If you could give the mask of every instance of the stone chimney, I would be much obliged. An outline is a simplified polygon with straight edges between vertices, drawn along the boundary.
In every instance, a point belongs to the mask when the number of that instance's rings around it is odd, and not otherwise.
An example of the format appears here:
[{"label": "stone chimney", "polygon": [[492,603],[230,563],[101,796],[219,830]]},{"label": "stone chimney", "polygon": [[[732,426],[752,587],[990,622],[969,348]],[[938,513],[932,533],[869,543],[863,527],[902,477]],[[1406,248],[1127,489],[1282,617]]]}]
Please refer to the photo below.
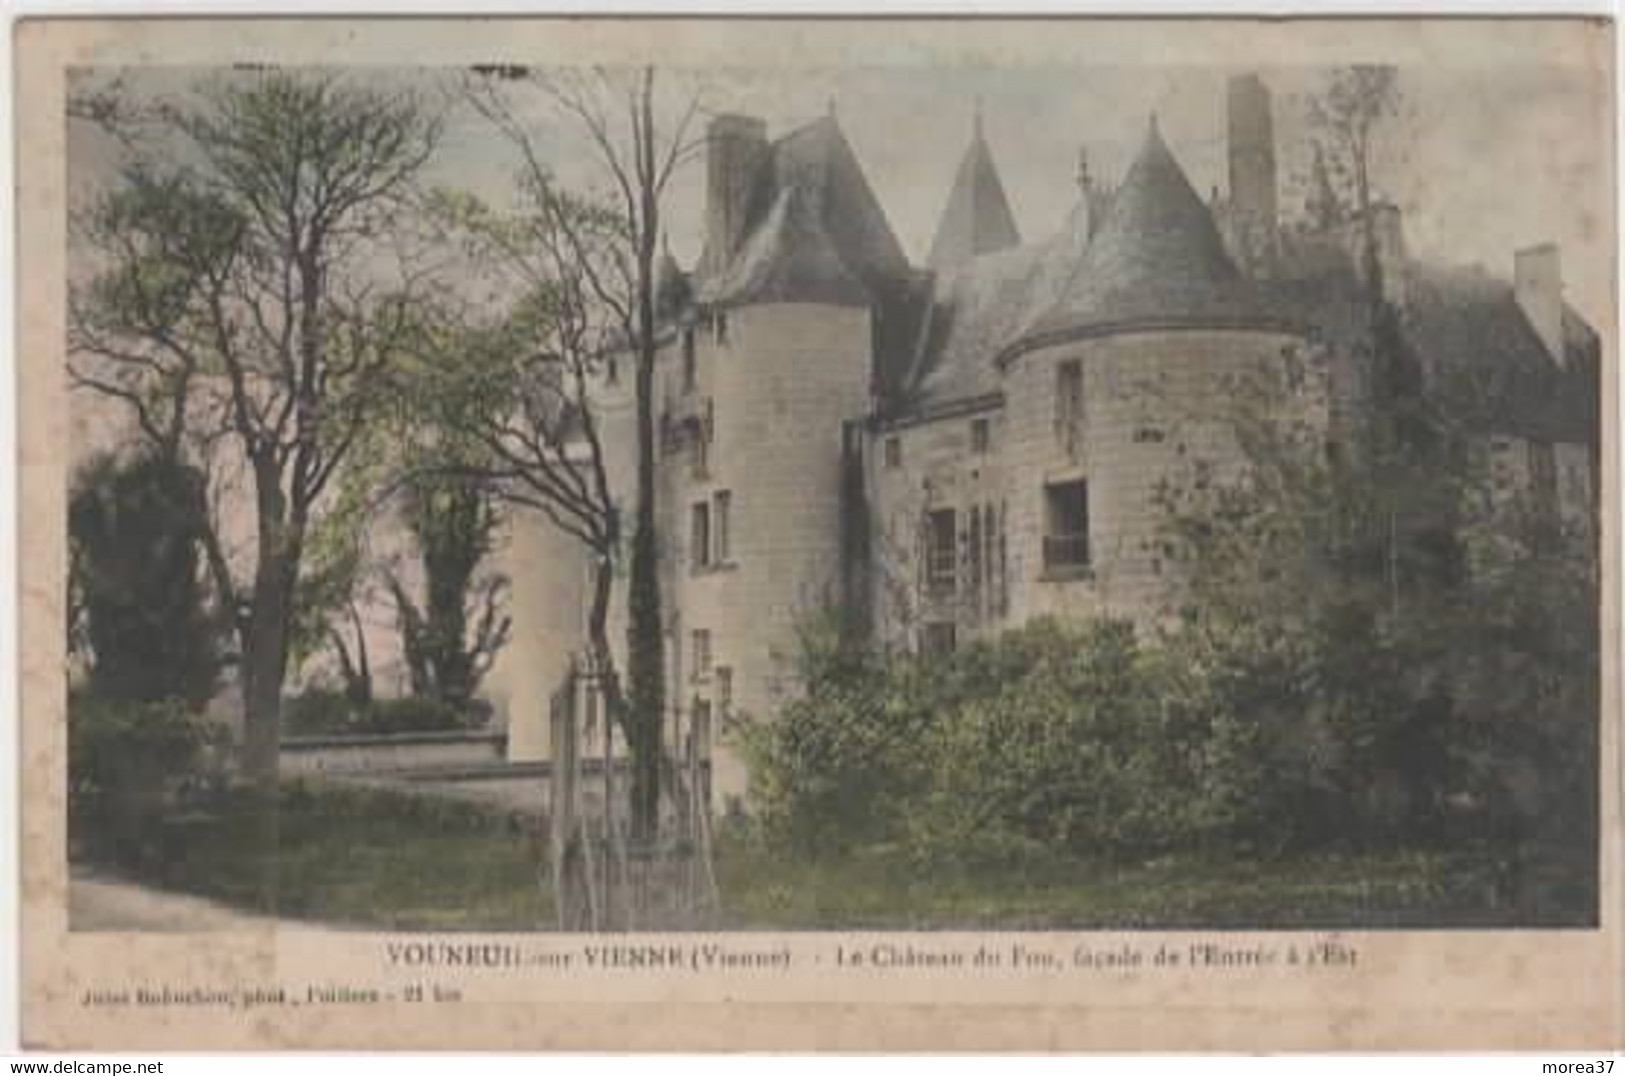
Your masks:
[{"label": "stone chimney", "polygon": [[712,276],[725,270],[743,241],[750,198],[759,166],[766,157],[767,142],[765,121],[755,117],[735,114],[721,114],[712,119],[707,129],[706,168],[705,245],[698,269],[702,276]]},{"label": "stone chimney", "polygon": [[1554,243],[1545,243],[1515,252],[1514,289],[1517,304],[1555,363],[1560,367],[1566,366],[1563,331],[1563,290],[1559,247]]},{"label": "stone chimney", "polygon": [[1232,77],[1227,84],[1227,136],[1230,222],[1236,257],[1254,275],[1267,275],[1274,266],[1278,244],[1277,171],[1270,92],[1257,74]]}]

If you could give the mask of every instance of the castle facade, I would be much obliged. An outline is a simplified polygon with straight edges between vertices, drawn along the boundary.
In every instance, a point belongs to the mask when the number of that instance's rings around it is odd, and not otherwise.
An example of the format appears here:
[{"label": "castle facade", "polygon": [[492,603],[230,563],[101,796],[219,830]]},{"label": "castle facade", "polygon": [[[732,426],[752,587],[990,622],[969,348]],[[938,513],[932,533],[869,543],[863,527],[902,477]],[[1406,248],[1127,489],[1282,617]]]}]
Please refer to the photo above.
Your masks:
[{"label": "castle facade", "polygon": [[[1377,235],[1377,270],[1427,377],[1478,385],[1469,415],[1506,489],[1538,488],[1572,526],[1595,526],[1598,336],[1563,302],[1559,253],[1551,246],[1516,253],[1514,280],[1411,260],[1397,208],[1375,205],[1369,224],[1339,210],[1319,170],[1301,219],[1281,220],[1270,93],[1256,76],[1232,79],[1225,106],[1230,189],[1201,198],[1151,118],[1136,158],[1117,184],[1101,183],[1080,160],[1076,207],[1048,238],[1023,243],[979,121],[961,161],[925,267],[910,264],[833,113],[773,141],[760,119],[719,115],[708,130],[704,253],[690,272],[665,255],[659,272],[660,351],[655,380],[670,743],[711,757],[718,806],[742,793],[746,779],[726,732],[730,713],[770,717],[795,687],[788,663],[800,623],[832,607],[861,619],[878,647],[942,651],[1042,615],[1117,615],[1146,623],[1171,614],[1178,573],[1161,541],[1159,492],[1171,484],[1220,482],[1242,464],[1223,402],[1259,370],[1286,378],[1289,408],[1329,437],[1367,397],[1364,237]],[[588,554],[540,518],[519,518],[512,539],[514,634],[504,661],[511,757],[548,758],[548,700],[582,642]],[[598,394],[614,483],[630,506],[634,494],[632,378],[608,371]]]}]

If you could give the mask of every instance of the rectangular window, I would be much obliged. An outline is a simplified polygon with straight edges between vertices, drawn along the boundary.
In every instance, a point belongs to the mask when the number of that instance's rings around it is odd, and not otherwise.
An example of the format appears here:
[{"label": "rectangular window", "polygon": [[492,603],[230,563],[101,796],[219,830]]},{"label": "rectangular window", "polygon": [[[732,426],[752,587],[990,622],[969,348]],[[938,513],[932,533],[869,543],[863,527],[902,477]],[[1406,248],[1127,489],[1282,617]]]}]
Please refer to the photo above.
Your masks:
[{"label": "rectangular window", "polygon": [[990,439],[990,433],[989,420],[985,419],[976,419],[971,422],[971,444],[972,452],[976,454],[984,454],[989,451]]},{"label": "rectangular window", "polygon": [[697,361],[694,332],[691,326],[683,330],[682,341],[683,385],[685,391],[693,391],[697,381]]},{"label": "rectangular window", "polygon": [[1078,446],[1083,409],[1083,385],[1082,366],[1080,360],[1068,360],[1059,363],[1056,368],[1055,404],[1055,431],[1058,442],[1069,454],[1075,452]]},{"label": "rectangular window", "polygon": [[692,568],[702,569],[710,566],[711,542],[711,524],[709,503],[701,502],[692,506],[691,515],[690,555]]},{"label": "rectangular window", "polygon": [[721,490],[714,494],[713,503],[712,522],[714,561],[719,564],[729,563],[731,558],[730,535],[731,491]]},{"label": "rectangular window", "polygon": [[956,648],[956,625],[951,622],[933,622],[922,625],[920,640],[920,653],[927,655],[943,655],[952,653]]},{"label": "rectangular window", "polygon": [[715,696],[720,714],[725,718],[731,713],[733,698],[733,669],[728,666],[716,666],[714,670],[715,690]]},{"label": "rectangular window", "polygon": [[696,698],[693,702],[688,741],[686,745],[691,759],[695,761],[703,761],[709,758],[711,741],[712,707],[710,701]]},{"label": "rectangular window", "polygon": [[886,468],[893,469],[900,467],[902,463],[902,446],[899,438],[894,436],[886,439],[884,447],[884,456]]},{"label": "rectangular window", "polygon": [[1087,483],[1081,480],[1048,485],[1045,489],[1046,527],[1043,544],[1045,570],[1066,571],[1087,569],[1090,563],[1089,523]]},{"label": "rectangular window", "polygon": [[712,669],[711,633],[704,629],[697,629],[691,632],[692,660],[692,680],[703,681],[709,679]]},{"label": "rectangular window", "polygon": [[582,693],[584,710],[583,735],[583,746],[593,749],[597,744],[599,701],[599,689],[592,681],[584,681]]},{"label": "rectangular window", "polygon": [[712,324],[715,341],[719,344],[726,344],[728,340],[728,321],[726,313],[719,311],[714,315]]},{"label": "rectangular window", "polygon": [[983,577],[983,564],[981,554],[983,541],[982,528],[982,515],[973,504],[968,515],[968,550],[967,565],[970,590],[973,596],[980,594]]},{"label": "rectangular window", "polygon": [[974,553],[983,564],[988,594],[987,608],[990,615],[1002,615],[1002,595],[1003,583],[999,567],[998,530],[994,508],[989,504],[981,508],[983,546]]},{"label": "rectangular window", "polygon": [[709,475],[709,440],[705,430],[697,420],[690,419],[684,423],[684,438],[690,451],[690,472],[693,481],[704,481]]},{"label": "rectangular window", "polygon": [[950,508],[930,511],[927,516],[926,555],[927,581],[929,588],[935,592],[953,593],[956,580],[956,512]]}]

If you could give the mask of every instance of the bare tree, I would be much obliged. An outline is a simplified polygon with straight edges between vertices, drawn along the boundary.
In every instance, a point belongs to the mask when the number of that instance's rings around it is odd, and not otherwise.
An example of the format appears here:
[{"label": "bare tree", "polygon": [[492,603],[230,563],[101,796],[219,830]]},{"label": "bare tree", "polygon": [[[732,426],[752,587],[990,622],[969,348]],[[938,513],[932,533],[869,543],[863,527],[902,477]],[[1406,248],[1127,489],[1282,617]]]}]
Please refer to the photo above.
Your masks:
[{"label": "bare tree", "polygon": [[[574,282],[571,301],[595,308],[589,320],[612,329],[610,345],[631,355],[634,366],[636,422],[636,495],[628,569],[628,690],[616,690],[609,700],[625,731],[632,759],[632,824],[635,837],[652,838],[658,830],[665,700],[665,668],[656,511],[654,371],[657,354],[655,261],[662,230],[662,202],[674,174],[699,148],[691,133],[699,113],[698,95],[690,95],[664,123],[657,115],[657,73],[651,66],[631,70],[549,71],[511,67],[477,69],[467,98],[520,151],[526,186],[549,220],[552,268]],[[514,110],[508,91],[512,84],[531,85],[586,137],[610,191],[603,212],[561,194],[531,129]],[[588,242],[604,245],[588,251]]]},{"label": "bare tree", "polygon": [[1385,65],[1356,65],[1332,70],[1320,91],[1308,97],[1308,119],[1323,137],[1316,143],[1317,169],[1328,169],[1322,174],[1331,187],[1330,194],[1344,198],[1351,212],[1362,227],[1364,268],[1379,294],[1381,266],[1378,261],[1378,242],[1373,214],[1372,162],[1375,142],[1380,126],[1398,113],[1400,95],[1397,68]]},{"label": "bare tree", "polygon": [[[72,293],[69,338],[73,384],[128,406],[141,436],[165,450],[228,463],[246,475],[253,527],[251,575],[240,580],[219,519],[230,515],[218,486],[206,546],[213,583],[223,604],[233,610],[242,653],[246,772],[266,792],[276,783],[281,689],[289,662],[290,628],[306,538],[334,481],[371,418],[386,376],[401,357],[422,272],[399,258],[393,273],[382,270],[417,177],[436,147],[440,124],[412,97],[357,88],[337,78],[269,71],[201,82],[183,101],[148,108],[113,188],[95,206],[87,233],[98,272]],[[97,123],[119,125],[119,110],[99,107],[87,113]]]}]

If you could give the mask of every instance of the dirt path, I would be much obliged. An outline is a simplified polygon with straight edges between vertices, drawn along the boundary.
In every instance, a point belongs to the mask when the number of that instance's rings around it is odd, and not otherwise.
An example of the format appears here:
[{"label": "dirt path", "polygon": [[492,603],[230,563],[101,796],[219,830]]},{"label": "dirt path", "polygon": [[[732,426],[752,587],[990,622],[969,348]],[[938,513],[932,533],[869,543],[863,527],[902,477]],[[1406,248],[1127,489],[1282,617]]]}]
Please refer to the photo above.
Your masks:
[{"label": "dirt path", "polygon": [[[104,876],[75,871],[71,876],[69,887],[69,921],[71,929],[77,931],[212,932],[247,932],[295,927],[292,922],[242,912],[211,900],[152,888]],[[297,930],[323,929],[318,925],[299,922]]]}]

